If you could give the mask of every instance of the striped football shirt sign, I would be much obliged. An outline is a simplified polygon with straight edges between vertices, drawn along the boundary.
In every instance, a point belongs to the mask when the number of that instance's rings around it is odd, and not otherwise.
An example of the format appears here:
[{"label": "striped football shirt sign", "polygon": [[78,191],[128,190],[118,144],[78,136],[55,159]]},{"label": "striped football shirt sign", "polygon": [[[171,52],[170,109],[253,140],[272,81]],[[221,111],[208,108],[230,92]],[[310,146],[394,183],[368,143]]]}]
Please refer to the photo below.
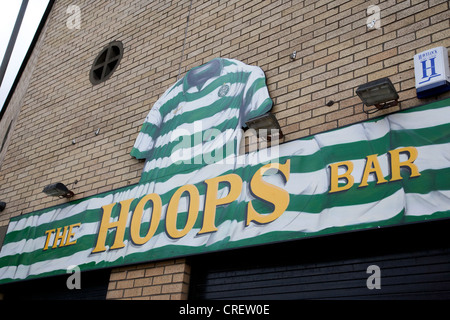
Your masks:
[{"label": "striped football shirt sign", "polygon": [[241,129],[248,120],[268,112],[273,105],[266,86],[264,73],[258,66],[250,66],[234,59],[216,58],[205,64],[192,69],[179,81],[167,90],[158,100],[151,109],[146,118],[132,150],[130,154],[138,159],[146,159],[145,165],[140,182],[147,182],[158,177],[169,176],[188,170],[198,169],[204,166],[228,157],[237,155],[241,138]]}]

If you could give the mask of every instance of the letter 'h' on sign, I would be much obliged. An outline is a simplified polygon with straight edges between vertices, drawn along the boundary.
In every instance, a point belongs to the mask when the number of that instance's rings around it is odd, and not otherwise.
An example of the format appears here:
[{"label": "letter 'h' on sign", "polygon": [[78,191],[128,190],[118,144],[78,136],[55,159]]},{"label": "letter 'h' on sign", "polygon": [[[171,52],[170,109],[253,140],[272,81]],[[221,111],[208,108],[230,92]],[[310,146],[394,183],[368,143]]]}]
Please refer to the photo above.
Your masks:
[{"label": "letter 'h' on sign", "polygon": [[[440,74],[436,73],[435,57],[429,58],[431,59],[421,61],[422,67],[422,71],[423,75],[422,79],[426,79],[422,81],[421,80],[420,84],[427,82],[432,78],[438,76],[440,76]],[[431,71],[430,75],[428,75],[428,70],[430,70]],[[428,61],[430,66],[428,66],[427,67]]]}]

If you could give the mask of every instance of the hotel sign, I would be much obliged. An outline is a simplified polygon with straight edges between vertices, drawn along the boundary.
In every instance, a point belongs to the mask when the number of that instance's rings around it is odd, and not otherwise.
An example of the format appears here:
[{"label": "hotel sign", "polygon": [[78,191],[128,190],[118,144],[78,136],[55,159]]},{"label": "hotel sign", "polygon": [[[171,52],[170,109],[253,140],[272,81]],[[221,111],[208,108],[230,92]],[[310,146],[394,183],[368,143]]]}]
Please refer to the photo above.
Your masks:
[{"label": "hotel sign", "polygon": [[450,90],[450,73],[448,55],[448,51],[446,47],[436,47],[419,53],[414,56],[415,83],[416,91],[418,98],[423,98],[441,93]]},{"label": "hotel sign", "polygon": [[[271,103],[259,68],[249,67],[233,60],[220,59],[214,63],[191,70],[185,78],[169,89],[155,105],[146,119],[132,152],[133,156],[146,159],[143,173],[139,184],[17,217],[11,219],[0,255],[0,283],[66,273],[67,267],[75,265],[86,270],[152,261],[341,232],[450,217],[450,99],[349,126],[242,155],[237,154],[241,122],[268,111]],[[214,110],[201,109],[205,104]]]}]

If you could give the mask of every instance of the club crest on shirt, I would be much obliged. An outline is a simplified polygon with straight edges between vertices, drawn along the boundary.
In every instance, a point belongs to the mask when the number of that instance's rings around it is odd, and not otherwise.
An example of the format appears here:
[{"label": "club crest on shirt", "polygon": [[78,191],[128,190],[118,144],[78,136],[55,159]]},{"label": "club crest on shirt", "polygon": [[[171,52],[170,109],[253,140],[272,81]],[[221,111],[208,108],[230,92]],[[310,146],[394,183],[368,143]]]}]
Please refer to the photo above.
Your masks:
[{"label": "club crest on shirt", "polygon": [[220,88],[218,92],[218,96],[221,97],[222,97],[226,96],[229,91],[230,87],[229,85],[224,83]]}]

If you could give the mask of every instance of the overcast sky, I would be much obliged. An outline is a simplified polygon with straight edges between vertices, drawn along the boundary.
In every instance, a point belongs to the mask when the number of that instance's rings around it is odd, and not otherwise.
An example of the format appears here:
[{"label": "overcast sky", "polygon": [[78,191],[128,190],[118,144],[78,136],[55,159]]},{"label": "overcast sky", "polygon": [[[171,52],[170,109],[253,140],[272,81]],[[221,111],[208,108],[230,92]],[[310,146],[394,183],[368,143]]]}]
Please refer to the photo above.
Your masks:
[{"label": "overcast sky", "polygon": [[[9,62],[6,74],[0,89],[0,110],[3,108],[5,100],[15,79],[15,78],[25,56],[39,24],[47,6],[49,1],[47,0],[29,0],[25,15]],[[0,64],[3,59],[19,10],[23,0],[2,0],[2,5],[0,11]]]}]

